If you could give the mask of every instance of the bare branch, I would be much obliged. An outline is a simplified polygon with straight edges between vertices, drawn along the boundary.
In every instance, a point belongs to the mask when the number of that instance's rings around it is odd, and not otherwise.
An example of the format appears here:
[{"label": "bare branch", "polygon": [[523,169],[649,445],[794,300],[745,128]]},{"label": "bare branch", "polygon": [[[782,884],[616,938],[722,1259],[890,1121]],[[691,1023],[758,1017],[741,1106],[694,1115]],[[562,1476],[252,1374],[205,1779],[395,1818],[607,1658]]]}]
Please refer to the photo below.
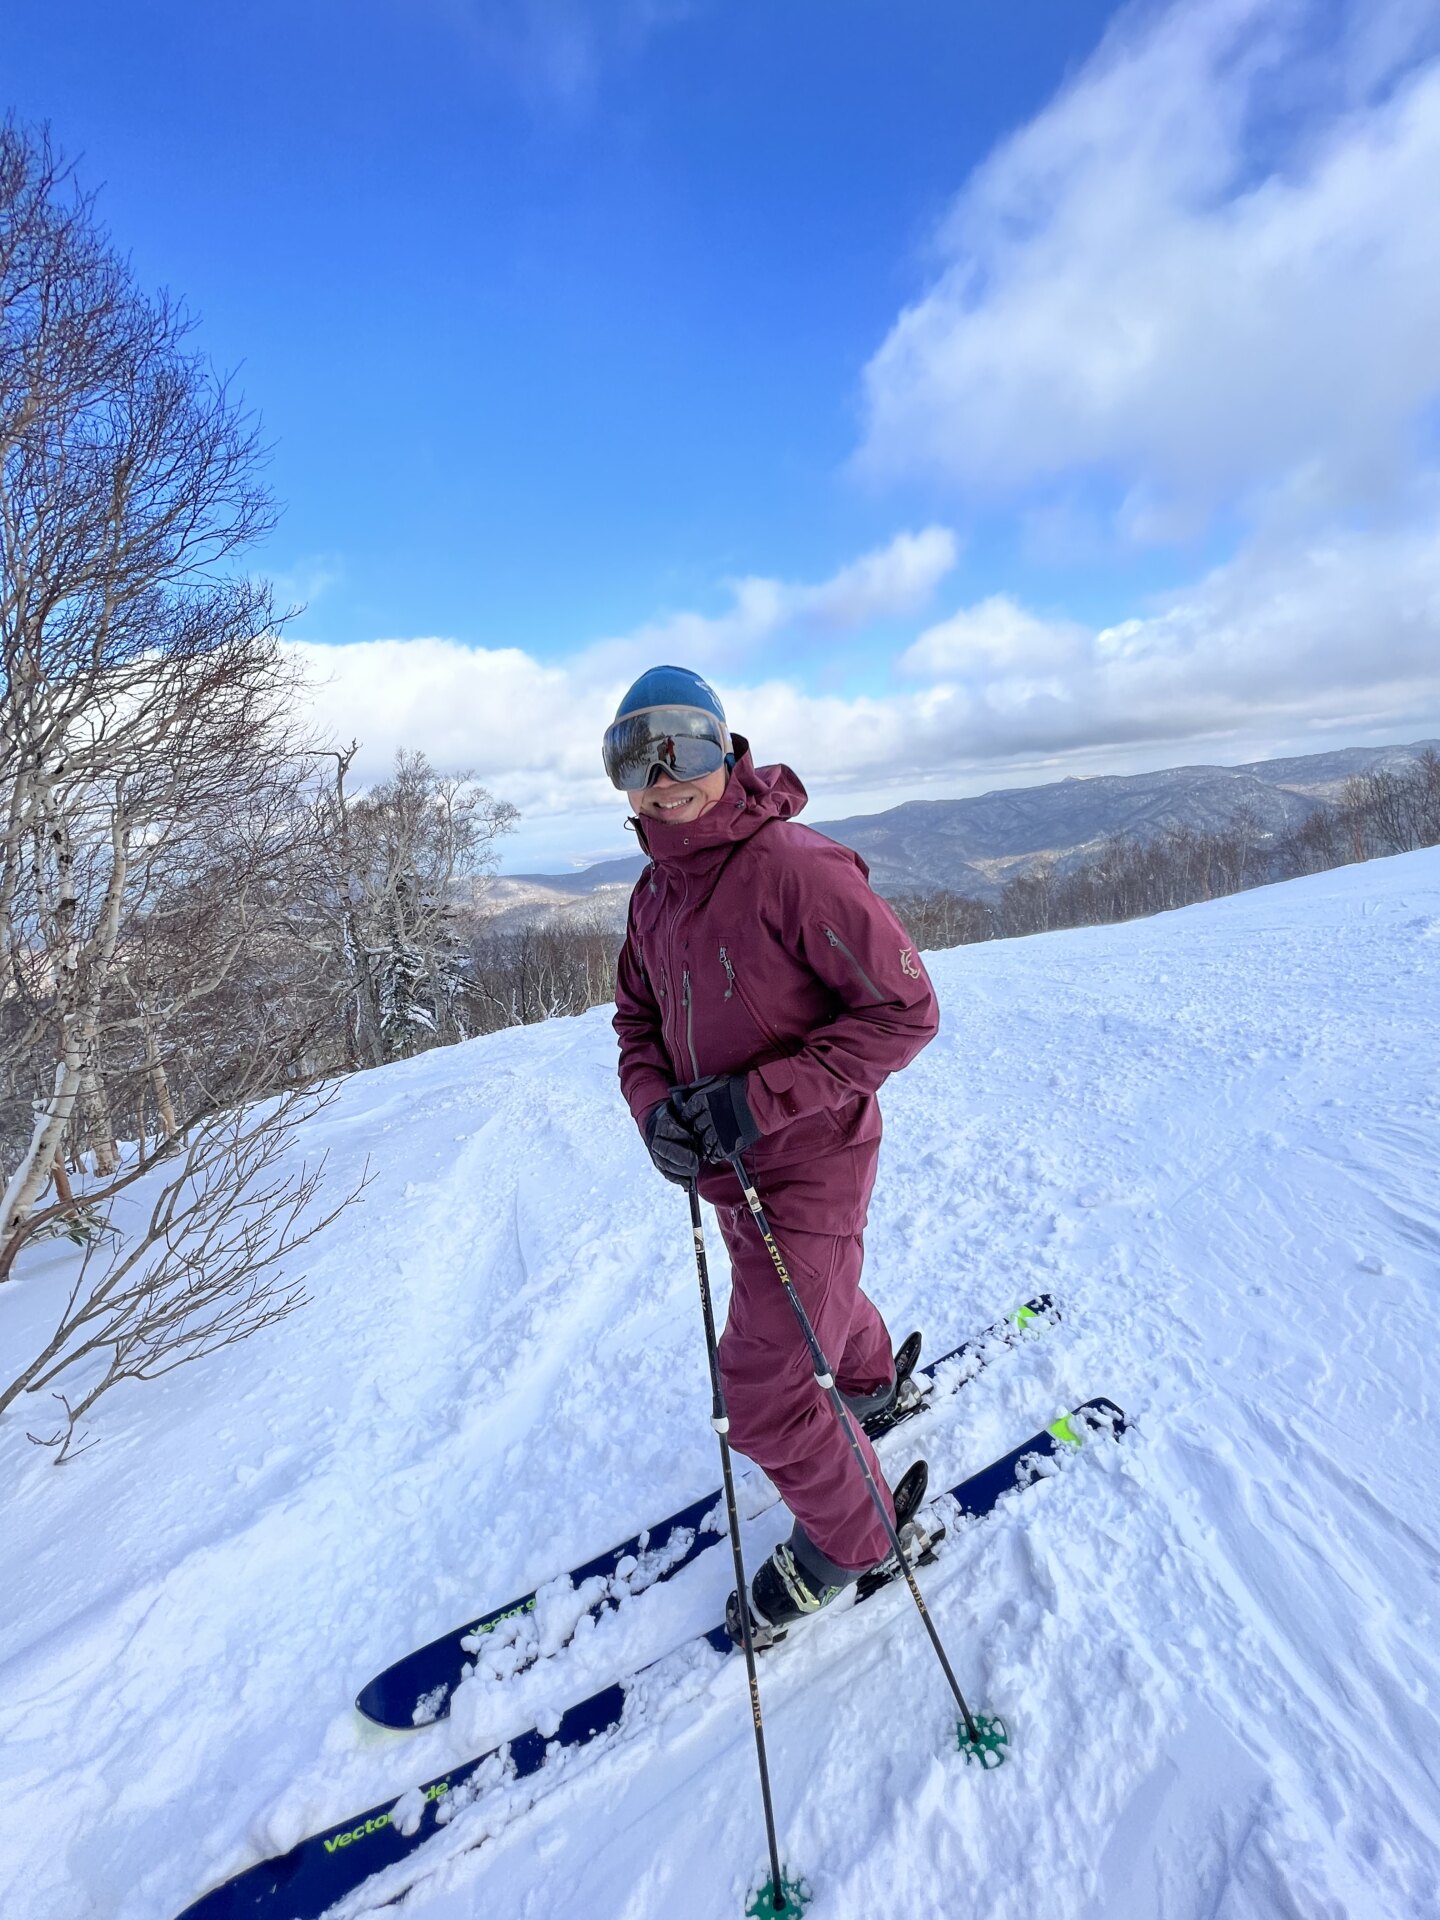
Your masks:
[{"label": "bare branch", "polygon": [[369,1180],[368,1165],[355,1185],[323,1211],[315,1211],[325,1174],[325,1159],[290,1169],[296,1134],[334,1099],[335,1088],[283,1096],[255,1107],[227,1110],[188,1130],[176,1145],[174,1169],[157,1191],[144,1229],[101,1264],[96,1244],[87,1248],[54,1331],[40,1354],[0,1393],[0,1414],[22,1394],[43,1391],[65,1376],[80,1381],[79,1394],[62,1396],[66,1422],[50,1439],[60,1461],[73,1456],[80,1424],[103,1395],[123,1380],[152,1380],[280,1322],[306,1302],[302,1275],[293,1271],[293,1258],[357,1199]]}]

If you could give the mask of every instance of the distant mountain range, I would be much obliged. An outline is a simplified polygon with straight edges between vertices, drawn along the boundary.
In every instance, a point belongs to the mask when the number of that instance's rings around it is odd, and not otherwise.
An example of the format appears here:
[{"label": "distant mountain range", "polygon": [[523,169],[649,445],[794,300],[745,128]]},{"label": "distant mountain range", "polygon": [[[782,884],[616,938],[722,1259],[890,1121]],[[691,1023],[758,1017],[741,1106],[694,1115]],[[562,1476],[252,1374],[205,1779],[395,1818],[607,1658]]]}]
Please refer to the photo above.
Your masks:
[{"label": "distant mountain range", "polygon": [[[1439,741],[1412,744],[1348,750],[1226,767],[1190,766],[1131,776],[1070,777],[1044,786],[999,790],[964,799],[907,802],[884,812],[808,824],[863,855],[877,890],[889,895],[941,887],[982,898],[994,898],[1009,879],[1048,858],[1066,870],[1081,863],[1117,833],[1144,840],[1180,826],[1202,831],[1224,828],[1242,806],[1251,810],[1263,835],[1279,834],[1303,822],[1319,805],[1339,799],[1347,779],[1381,768],[1405,768]],[[503,876],[488,883],[484,897],[502,926],[589,909],[622,926],[630,888],[646,862],[640,855],[594,864],[575,873]]]}]

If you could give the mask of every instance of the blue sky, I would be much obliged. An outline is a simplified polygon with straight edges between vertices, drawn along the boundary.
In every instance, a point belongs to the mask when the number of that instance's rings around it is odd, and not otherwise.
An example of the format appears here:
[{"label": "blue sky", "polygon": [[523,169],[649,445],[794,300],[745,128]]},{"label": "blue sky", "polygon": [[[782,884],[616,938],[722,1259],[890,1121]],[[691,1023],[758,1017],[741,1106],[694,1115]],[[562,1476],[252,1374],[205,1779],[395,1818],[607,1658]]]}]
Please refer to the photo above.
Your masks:
[{"label": "blue sky", "polygon": [[140,279],[180,291],[201,315],[203,345],[263,414],[285,518],[258,562],[308,608],[291,632],[319,681],[317,717],[380,772],[398,744],[477,771],[527,816],[506,864],[542,866],[623,846],[592,744],[623,684],[655,657],[702,663],[766,756],[794,760],[826,813],[1034,779],[1440,731],[1440,603],[1433,441],[1440,382],[1440,87],[1434,7],[1417,0],[1215,0],[1123,10],[1071,0],[975,5],[633,0],[306,0],[232,7],[13,0],[0,59],[4,102],[76,153]]}]

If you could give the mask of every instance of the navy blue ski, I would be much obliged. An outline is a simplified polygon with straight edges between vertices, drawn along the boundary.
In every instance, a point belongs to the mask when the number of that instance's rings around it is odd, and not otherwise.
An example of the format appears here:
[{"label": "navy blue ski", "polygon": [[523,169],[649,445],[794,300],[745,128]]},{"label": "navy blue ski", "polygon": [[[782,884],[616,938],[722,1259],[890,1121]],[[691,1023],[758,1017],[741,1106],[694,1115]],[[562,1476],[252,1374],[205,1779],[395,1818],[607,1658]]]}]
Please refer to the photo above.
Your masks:
[{"label": "navy blue ski", "polygon": [[[356,1699],[357,1710],[376,1724],[407,1731],[447,1717],[454,1689],[465,1679],[482,1647],[493,1668],[505,1678],[524,1670],[549,1649],[542,1648],[534,1620],[538,1594],[531,1591],[405,1655],[366,1684]],[[618,1607],[624,1598],[673,1577],[725,1536],[722,1496],[718,1489],[568,1573],[571,1587],[586,1600],[591,1618]],[[917,1372],[890,1417],[867,1423],[867,1430],[876,1440],[976,1377],[995,1357],[1017,1344],[1027,1333],[1057,1323],[1061,1315],[1050,1294],[1042,1294]]]},{"label": "navy blue ski", "polygon": [[[533,1729],[423,1785],[418,1791],[420,1814],[397,1825],[395,1801],[386,1802],[300,1842],[287,1853],[252,1866],[194,1902],[178,1920],[315,1920],[374,1874],[413,1853],[444,1824],[499,1779],[508,1782],[538,1774],[557,1751],[582,1747],[621,1726],[634,1680],[613,1684],[567,1710],[555,1732],[545,1737]],[[1044,1462],[1079,1447],[1092,1433],[1107,1432],[1118,1438],[1125,1430],[1126,1416],[1112,1401],[1094,1398],[927,1504],[943,1523],[988,1515],[1007,1492],[1031,1486]],[[719,1657],[736,1651],[723,1623],[701,1637]],[[931,1535],[932,1544],[940,1540],[943,1529]]]}]

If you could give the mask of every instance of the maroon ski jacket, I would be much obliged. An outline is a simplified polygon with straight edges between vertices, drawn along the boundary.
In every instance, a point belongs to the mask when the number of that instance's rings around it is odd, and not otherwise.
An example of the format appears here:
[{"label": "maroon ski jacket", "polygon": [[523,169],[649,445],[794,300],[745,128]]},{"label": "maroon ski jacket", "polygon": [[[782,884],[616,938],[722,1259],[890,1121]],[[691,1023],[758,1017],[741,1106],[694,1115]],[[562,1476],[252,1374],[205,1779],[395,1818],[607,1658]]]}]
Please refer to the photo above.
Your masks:
[{"label": "maroon ski jacket", "polygon": [[[868,885],[868,869],[858,855],[793,820],[807,800],[804,788],[789,767],[753,767],[747,743],[736,735],[737,760],[721,800],[695,823],[683,826],[648,819],[634,824],[650,863],[634,887],[618,970],[615,1018],[622,1092],[639,1126],[674,1087],[717,1074],[746,1073],[746,1096],[764,1137],[746,1157],[774,1222],[840,1236],[862,1230],[882,1131],[876,1092],[888,1075],[906,1065],[938,1031],[938,1007],[928,978],[900,921]],[[700,1191],[717,1205],[739,1200],[734,1175],[724,1166],[703,1173]]]}]

